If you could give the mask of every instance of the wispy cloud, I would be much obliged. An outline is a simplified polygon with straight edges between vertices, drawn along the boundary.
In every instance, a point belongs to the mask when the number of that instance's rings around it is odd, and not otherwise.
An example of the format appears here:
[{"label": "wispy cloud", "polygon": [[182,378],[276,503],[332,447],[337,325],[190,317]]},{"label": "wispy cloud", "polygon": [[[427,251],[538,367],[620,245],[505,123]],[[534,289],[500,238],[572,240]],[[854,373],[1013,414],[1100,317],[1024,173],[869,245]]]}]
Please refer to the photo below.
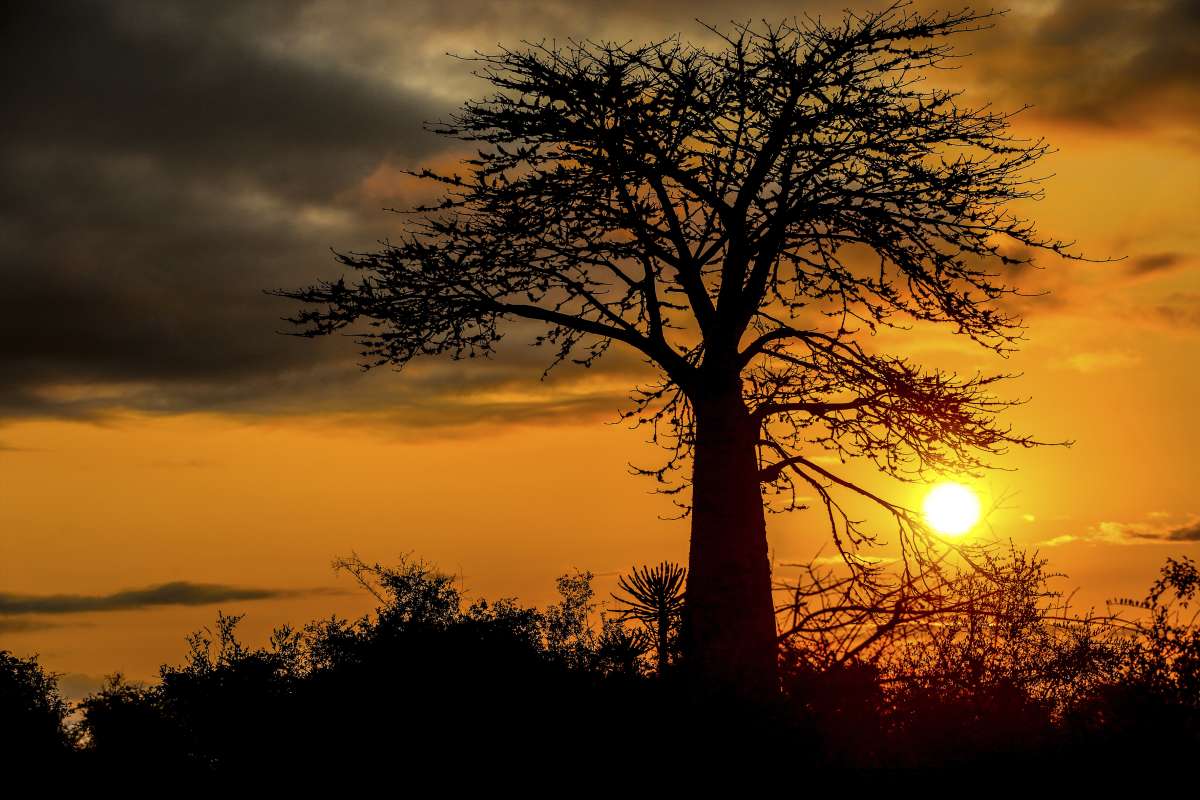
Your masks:
[{"label": "wispy cloud", "polygon": [[20,617],[12,618],[0,618],[0,634],[19,634],[40,631],[50,628],[56,628],[65,626],[60,622]]},{"label": "wispy cloud", "polygon": [[1178,267],[1187,262],[1187,255],[1176,252],[1161,252],[1140,256],[1129,261],[1126,269],[1129,274],[1136,276],[1141,276],[1166,272]]},{"label": "wispy cloud", "polygon": [[1085,374],[1125,368],[1137,365],[1142,360],[1138,354],[1125,350],[1109,350],[1094,352],[1083,352],[1072,355],[1063,360],[1062,367]]},{"label": "wispy cloud", "polygon": [[994,90],[1029,101],[1042,113],[1101,126],[1133,127],[1155,123],[1194,120],[1200,112],[1200,84],[1195,80],[1200,26],[1200,12],[1194,0],[1160,0],[1146,3],[1129,0],[1060,0],[1054,3],[1032,4],[1038,12],[1020,11],[979,39],[979,71]]},{"label": "wispy cloud", "polygon": [[[178,581],[137,589],[130,589],[102,595],[59,594],[47,595],[31,595],[0,592],[0,617],[42,614],[52,615],[133,610],[161,606],[195,606],[234,601],[251,601],[321,594],[341,594],[341,590],[324,588],[306,589],[271,589]],[[0,623],[12,621],[0,619]]]},{"label": "wispy cloud", "polygon": [[1190,292],[1182,292],[1171,295],[1153,310],[1158,320],[1173,328],[1200,329],[1200,293]]},{"label": "wispy cloud", "polygon": [[1152,512],[1145,521],[1126,522],[1116,521],[1102,521],[1080,533],[1071,533],[1057,536],[1039,543],[1041,547],[1054,547],[1079,542],[1119,545],[1186,543],[1200,542],[1200,516],[1192,515],[1182,522],[1176,517],[1159,512]]}]

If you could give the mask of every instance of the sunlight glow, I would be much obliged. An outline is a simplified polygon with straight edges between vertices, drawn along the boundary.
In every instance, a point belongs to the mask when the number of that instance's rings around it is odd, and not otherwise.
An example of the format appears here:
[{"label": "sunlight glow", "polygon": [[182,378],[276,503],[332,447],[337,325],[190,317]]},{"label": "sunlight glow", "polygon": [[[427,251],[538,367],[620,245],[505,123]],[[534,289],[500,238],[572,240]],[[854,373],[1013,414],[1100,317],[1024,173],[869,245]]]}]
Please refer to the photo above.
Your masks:
[{"label": "sunlight glow", "polygon": [[981,511],[980,498],[969,488],[959,483],[941,483],[930,489],[923,502],[923,513],[928,524],[940,533],[953,536],[961,535],[969,531],[979,520]]}]

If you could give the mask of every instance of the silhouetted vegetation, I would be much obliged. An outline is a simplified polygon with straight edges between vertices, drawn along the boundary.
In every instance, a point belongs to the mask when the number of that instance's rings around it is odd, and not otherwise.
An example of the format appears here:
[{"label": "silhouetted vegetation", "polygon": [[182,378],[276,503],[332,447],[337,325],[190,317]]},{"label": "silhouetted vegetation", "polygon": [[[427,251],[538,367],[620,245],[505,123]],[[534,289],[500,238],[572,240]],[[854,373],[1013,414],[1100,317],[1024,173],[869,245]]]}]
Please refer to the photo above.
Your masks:
[{"label": "silhouetted vegetation", "polygon": [[[334,617],[276,630],[264,646],[252,647],[237,637],[240,616],[219,614],[214,625],[188,637],[189,651],[182,664],[162,667],[158,682],[143,686],[116,675],[78,706],[78,720],[37,661],[0,653],[3,754],[15,766],[33,768],[52,762],[103,777],[160,774],[205,776],[268,775],[285,764],[303,764],[306,774],[381,779],[392,769],[424,768],[447,756],[482,766],[523,764],[558,770],[593,755],[645,748],[658,758],[754,755],[814,766],[922,766],[1183,757],[1200,744],[1200,632],[1188,612],[1200,584],[1195,562],[1169,559],[1144,601],[1121,600],[1122,615],[1076,616],[1049,585],[1045,562],[1013,550],[996,556],[998,581],[987,582],[968,569],[945,591],[946,605],[890,625],[896,609],[872,631],[855,622],[860,648],[839,634],[853,610],[829,602],[817,617],[830,623],[785,630],[779,650],[781,690],[773,701],[757,703],[701,693],[663,667],[655,644],[660,616],[599,606],[587,572],[558,579],[559,601],[545,609],[528,608],[510,599],[468,601],[449,576],[411,559],[391,568],[354,559],[336,562],[379,600],[375,613],[354,621]],[[621,581],[625,589],[661,585],[673,615],[682,568],[636,569]],[[780,620],[803,618],[804,608],[782,608]]]},{"label": "silhouetted vegetation", "polygon": [[0,764],[6,761],[13,764],[35,762],[40,764],[60,762],[73,753],[78,733],[67,723],[71,708],[59,693],[56,676],[45,671],[34,657],[22,659],[5,650],[0,650]]},{"label": "silhouetted vegetation", "polygon": [[632,619],[641,623],[649,633],[653,641],[658,676],[664,676],[678,649],[678,636],[682,618],[686,570],[678,565],[663,562],[656,567],[634,567],[628,575],[620,576],[617,582],[622,594],[612,596],[618,604],[620,619]]}]

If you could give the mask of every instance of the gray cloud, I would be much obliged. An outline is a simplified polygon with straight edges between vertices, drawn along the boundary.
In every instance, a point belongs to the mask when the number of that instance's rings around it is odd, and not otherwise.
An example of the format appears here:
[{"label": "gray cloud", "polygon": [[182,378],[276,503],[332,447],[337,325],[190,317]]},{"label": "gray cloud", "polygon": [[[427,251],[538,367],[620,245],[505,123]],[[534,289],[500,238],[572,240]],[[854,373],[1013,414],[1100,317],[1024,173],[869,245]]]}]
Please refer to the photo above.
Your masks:
[{"label": "gray cloud", "polygon": [[63,627],[60,623],[40,620],[36,619],[16,618],[0,618],[0,633],[18,634],[41,631],[50,628]]},{"label": "gray cloud", "polygon": [[1129,262],[1128,270],[1131,274],[1140,276],[1168,271],[1173,269],[1186,262],[1187,258],[1185,254],[1174,252],[1163,252],[1140,256]]},{"label": "gray cloud", "polygon": [[59,690],[62,696],[69,701],[78,701],[101,690],[108,681],[104,677],[78,673],[66,673],[58,676],[57,680]]},{"label": "gray cloud", "polygon": [[1169,521],[1172,515],[1161,512],[1150,514],[1144,521],[1130,522],[1104,521],[1092,526],[1082,533],[1061,535],[1039,543],[1043,546],[1056,546],[1078,542],[1120,545],[1150,545],[1178,543],[1200,542],[1200,520],[1193,515],[1184,517],[1190,521],[1182,523]]},{"label": "gray cloud", "polygon": [[71,147],[92,155],[157,157],[178,169],[212,168],[224,174],[242,173],[288,197],[307,198],[337,190],[390,152],[425,156],[436,142],[421,132],[420,123],[440,112],[429,97],[349,73],[332,63],[312,64],[271,52],[261,41],[300,6],[277,4],[256,15],[239,14],[239,4],[99,3],[22,4],[7,25],[8,40],[2,58],[7,74],[29,76],[24,80],[5,81],[4,104],[17,112],[5,125],[4,139],[33,149]]},{"label": "gray cloud", "polygon": [[1200,520],[1191,524],[1178,527],[1170,530],[1165,535],[1158,537],[1169,541],[1200,542]]},{"label": "gray cloud", "polygon": [[[441,406],[448,422],[563,416],[607,410],[623,394],[610,388],[565,401],[549,396],[497,403],[483,395],[534,383],[549,354],[513,347],[498,361],[457,369],[410,370],[403,381],[358,375],[351,343],[341,338],[305,341],[274,335],[291,304],[262,294],[264,287],[295,286],[337,273],[327,249],[366,249],[399,225],[378,207],[407,204],[404,188],[390,184],[374,195],[358,190],[381,165],[414,165],[442,156],[445,143],[423,131],[421,122],[444,116],[459,101],[483,90],[464,65],[444,55],[545,37],[584,36],[643,39],[677,32],[699,40],[707,36],[695,20],[776,19],[802,12],[840,16],[841,0],[796,6],[775,0],[737,5],[718,2],[432,2],[394,4],[330,2],[96,2],[20,3],[4,15],[0,56],[7,78],[0,87],[0,280],[6,303],[0,319],[0,419],[27,417],[93,418],[113,411],[272,413],[393,410],[395,419],[430,421]],[[1005,98],[1034,99],[1052,112],[1100,120],[1098,97],[1117,109],[1161,97],[1193,97],[1195,17],[1187,3],[1131,4],[1068,1],[1043,16],[1015,13],[965,45],[980,54],[966,63],[974,73],[1008,81],[993,88]],[[635,375],[628,362],[600,363],[607,374]],[[1147,271],[1168,266],[1159,254],[1141,265]],[[1149,96],[1134,83],[1150,80]]]},{"label": "gray cloud", "polygon": [[307,63],[268,48],[272,32],[300,12],[294,4],[263,5],[251,14],[239,4],[79,3],[21,4],[6,16],[0,60],[11,79],[0,88],[7,123],[0,130],[0,274],[7,304],[0,321],[0,416],[90,416],[115,407],[169,412],[221,406],[222,399],[256,392],[262,401],[293,388],[299,377],[333,362],[354,373],[345,342],[305,343],[275,335],[287,307],[261,290],[305,280],[330,271],[329,246],[348,248],[385,236],[394,221],[346,193],[380,164],[396,159],[416,164],[439,146],[420,124],[442,112],[428,95],[343,70],[336,63]]},{"label": "gray cloud", "polygon": [[305,595],[339,593],[331,589],[288,590],[238,587],[220,584],[196,583],[178,581],[139,589],[131,589],[104,595],[81,595],[67,594],[45,595],[26,595],[0,592],[0,616],[16,616],[38,614],[51,615],[134,610],[160,606],[195,606],[234,601],[249,601],[292,597]]},{"label": "gray cloud", "polygon": [[1173,328],[1200,329],[1200,293],[1183,292],[1170,295],[1160,304],[1153,309],[1154,313],[1160,321]]},{"label": "gray cloud", "polygon": [[1105,126],[1127,127],[1168,120],[1200,120],[1200,5],[1193,0],[1160,0],[1154,3],[1137,0],[1062,0],[1011,14],[994,30],[977,38],[978,61],[972,67],[1003,97],[1034,104],[1039,112]]}]

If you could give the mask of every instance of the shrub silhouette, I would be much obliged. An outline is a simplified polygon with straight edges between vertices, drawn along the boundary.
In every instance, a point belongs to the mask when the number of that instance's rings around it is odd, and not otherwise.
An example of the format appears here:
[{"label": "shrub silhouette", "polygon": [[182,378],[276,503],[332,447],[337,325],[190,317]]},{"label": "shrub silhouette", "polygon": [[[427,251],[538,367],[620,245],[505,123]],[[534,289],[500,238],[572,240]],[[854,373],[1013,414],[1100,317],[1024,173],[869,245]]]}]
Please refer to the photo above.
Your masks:
[{"label": "shrub silhouette", "polygon": [[1142,617],[1133,619],[1128,628],[1128,652],[1118,665],[1120,674],[1070,710],[1066,722],[1075,742],[1088,742],[1098,758],[1193,759],[1200,740],[1200,629],[1197,625],[1197,611],[1191,608],[1200,592],[1200,570],[1190,557],[1180,559],[1168,558],[1144,600],[1117,600],[1113,605],[1142,611]]},{"label": "shrub silhouette", "polygon": [[[707,695],[669,670],[660,677],[648,657],[655,647],[646,629],[623,615],[601,612],[587,571],[558,578],[559,601],[542,610],[509,599],[467,601],[452,577],[410,558],[391,568],[350,558],[335,563],[378,599],[376,611],[357,620],[330,618],[276,630],[263,647],[250,647],[237,636],[241,616],[218,613],[215,625],[192,634],[184,662],[161,669],[159,682],[144,686],[116,676],[79,705],[80,723],[67,725],[69,708],[37,661],[2,653],[5,755],[31,764],[70,758],[83,772],[116,778],[265,776],[285,765],[303,765],[306,774],[383,780],[397,769],[427,770],[450,754],[473,768],[574,769],[588,754],[653,755],[658,763],[777,758],[802,766],[1032,765],[1093,760],[1186,758],[1200,743],[1200,699],[1196,692],[1199,635],[1190,611],[1200,583],[1194,562],[1170,560],[1144,600],[1122,602],[1123,615],[1075,614],[1054,590],[1043,560],[1011,549],[986,570],[970,570],[940,589],[944,605],[890,624],[895,608],[855,634],[872,646],[845,645],[838,657],[835,637],[820,646],[812,630],[783,639],[779,662],[783,691],[776,701],[754,704],[727,694]],[[831,601],[823,611],[845,612]]]},{"label": "shrub silhouette", "polygon": [[14,770],[35,769],[58,764],[72,753],[76,740],[73,728],[68,725],[69,706],[59,693],[56,675],[46,672],[34,657],[20,658],[6,650],[0,650],[0,765],[7,764]]},{"label": "shrub silhouette", "polygon": [[[501,760],[532,751],[552,755],[602,741],[606,725],[617,722],[623,703],[645,707],[627,681],[640,675],[636,662],[642,651],[621,652],[619,628],[610,623],[597,631],[590,618],[595,608],[589,572],[559,578],[560,602],[540,612],[507,599],[466,603],[450,577],[409,559],[394,568],[349,559],[336,562],[381,601],[374,615],[354,621],[332,618],[295,629],[279,628],[266,648],[250,649],[237,638],[238,616],[219,615],[215,628],[192,634],[188,659],[180,666],[162,668],[160,684],[144,689],[116,680],[83,704],[89,752],[96,761],[118,769],[150,753],[164,768],[223,774],[255,771],[273,759],[301,759],[332,769],[339,763],[373,761],[381,765],[430,757],[466,736],[478,736],[479,758]],[[563,723],[583,727],[564,736]],[[608,685],[625,687],[619,699]]]}]

